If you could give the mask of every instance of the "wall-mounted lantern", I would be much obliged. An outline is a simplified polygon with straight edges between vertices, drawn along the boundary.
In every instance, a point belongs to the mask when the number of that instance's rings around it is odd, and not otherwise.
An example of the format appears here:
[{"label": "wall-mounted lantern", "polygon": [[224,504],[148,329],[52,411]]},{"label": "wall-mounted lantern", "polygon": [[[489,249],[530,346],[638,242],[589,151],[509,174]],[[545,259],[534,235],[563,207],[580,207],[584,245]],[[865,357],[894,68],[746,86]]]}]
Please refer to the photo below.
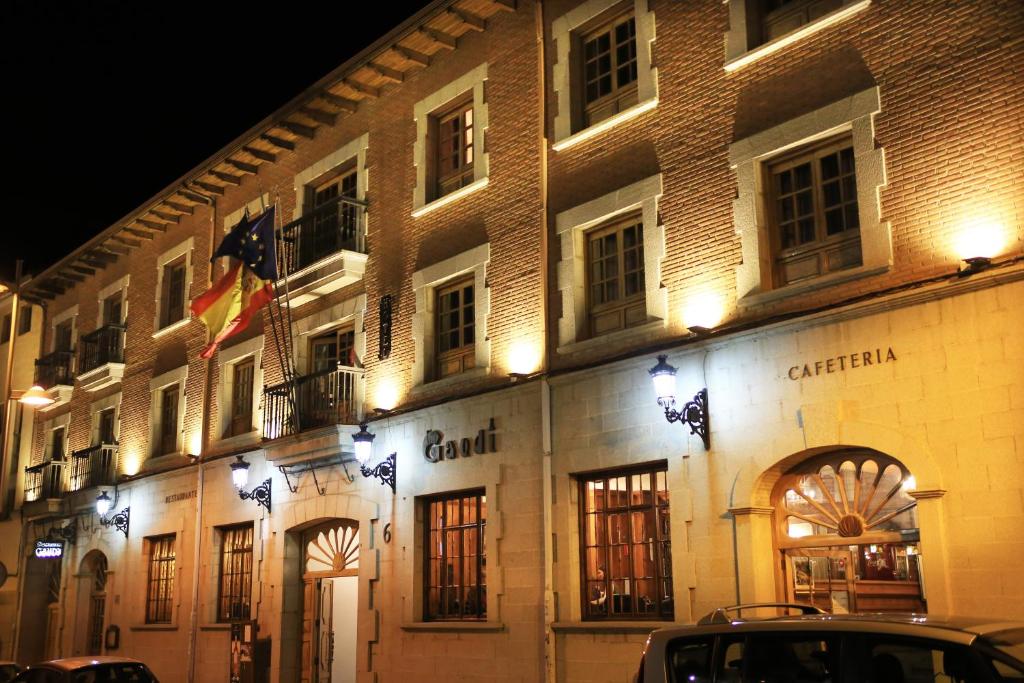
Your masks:
[{"label": "wall-mounted lantern", "polygon": [[243,491],[248,481],[248,475],[250,464],[240,455],[236,455],[236,461],[230,464],[232,481],[238,492],[240,500],[254,500],[257,504],[266,508],[269,514],[271,511],[271,477],[266,479],[258,486],[248,492]]},{"label": "wall-mounted lantern", "polygon": [[353,434],[353,439],[355,456],[360,466],[360,471],[364,477],[368,478],[372,477],[378,479],[382,485],[388,485],[394,494],[396,490],[396,453],[392,453],[385,459],[371,468],[367,464],[372,456],[372,447],[375,435],[368,431],[366,423],[361,423],[359,431]]},{"label": "wall-mounted lantern", "polygon": [[655,389],[658,405],[664,408],[666,420],[670,423],[681,422],[690,427],[691,433],[701,437],[705,450],[710,450],[710,436],[707,389],[703,388],[689,401],[684,404],[681,410],[676,410],[676,377],[677,369],[667,363],[667,355],[659,355],[657,364],[649,370]]},{"label": "wall-mounted lantern", "polygon": [[105,490],[100,493],[96,500],[96,511],[99,517],[99,521],[103,526],[108,528],[112,526],[123,533],[126,539],[128,536],[128,532],[130,520],[130,507],[126,507],[119,512],[108,518],[107,515],[113,506],[114,501],[109,496]]}]

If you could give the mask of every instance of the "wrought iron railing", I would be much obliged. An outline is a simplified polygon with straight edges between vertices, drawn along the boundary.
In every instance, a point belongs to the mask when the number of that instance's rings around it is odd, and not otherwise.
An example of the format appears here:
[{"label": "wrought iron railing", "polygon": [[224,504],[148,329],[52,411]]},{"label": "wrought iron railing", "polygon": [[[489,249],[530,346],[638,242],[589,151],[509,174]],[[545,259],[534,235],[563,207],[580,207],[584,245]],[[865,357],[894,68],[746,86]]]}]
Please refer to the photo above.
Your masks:
[{"label": "wrought iron railing", "polygon": [[363,370],[352,368],[337,368],[299,377],[292,381],[264,388],[264,428],[263,435],[265,439],[275,439],[310,429],[336,424],[355,424],[357,419],[356,393],[357,383],[363,376]]},{"label": "wrought iron railing", "polygon": [[285,225],[278,232],[276,246],[279,272],[282,277],[287,273],[293,273],[341,250],[346,250],[365,253],[363,221],[366,203],[352,198],[341,196],[318,207],[300,218]]},{"label": "wrought iron railing", "polygon": [[118,443],[102,443],[72,453],[71,464],[70,491],[78,491],[93,487],[114,484],[117,470]]},{"label": "wrought iron railing", "polygon": [[38,500],[62,497],[64,492],[63,479],[63,469],[67,462],[63,460],[50,460],[25,468],[26,479],[25,484],[25,501],[29,502]]},{"label": "wrought iron railing", "polygon": [[125,324],[109,324],[83,336],[80,341],[81,353],[79,374],[85,373],[109,363],[124,363],[124,342]]},{"label": "wrought iron railing", "polygon": [[74,351],[53,351],[35,361],[35,383],[46,389],[59,385],[73,385],[73,377],[72,368],[74,356]]}]

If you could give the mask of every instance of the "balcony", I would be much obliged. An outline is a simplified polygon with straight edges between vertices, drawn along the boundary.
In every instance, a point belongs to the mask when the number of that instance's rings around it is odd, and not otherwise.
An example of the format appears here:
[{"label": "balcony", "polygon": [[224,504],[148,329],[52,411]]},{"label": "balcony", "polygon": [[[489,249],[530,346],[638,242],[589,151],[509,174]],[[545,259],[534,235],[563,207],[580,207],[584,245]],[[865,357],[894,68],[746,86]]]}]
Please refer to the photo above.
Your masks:
[{"label": "balcony", "polygon": [[276,249],[277,249],[279,273],[282,278],[287,274],[291,306],[299,306],[362,279],[366,261],[365,234],[365,202],[343,196],[329,201],[278,230]]},{"label": "balcony", "polygon": [[65,494],[63,477],[64,469],[68,464],[66,460],[48,460],[33,466],[25,468],[24,510],[26,516],[30,518],[40,518],[62,513],[62,498]]},{"label": "balcony", "polygon": [[281,464],[302,461],[321,456],[338,454],[343,449],[351,451],[352,446],[349,434],[355,431],[362,391],[363,370],[354,368],[337,368],[299,377],[295,380],[264,388],[264,438],[267,460]]},{"label": "balcony", "polygon": [[42,357],[35,361],[35,383],[45,389],[54,403],[44,407],[39,410],[46,411],[65,404],[70,400],[74,385],[73,366],[74,352],[70,350],[59,350]]},{"label": "balcony", "polygon": [[102,443],[74,452],[71,458],[71,471],[69,492],[76,492],[99,486],[109,486],[115,484],[117,469],[118,443]]},{"label": "balcony", "polygon": [[94,392],[120,382],[124,372],[124,348],[125,324],[109,324],[81,337],[81,351],[78,380],[86,391]]}]

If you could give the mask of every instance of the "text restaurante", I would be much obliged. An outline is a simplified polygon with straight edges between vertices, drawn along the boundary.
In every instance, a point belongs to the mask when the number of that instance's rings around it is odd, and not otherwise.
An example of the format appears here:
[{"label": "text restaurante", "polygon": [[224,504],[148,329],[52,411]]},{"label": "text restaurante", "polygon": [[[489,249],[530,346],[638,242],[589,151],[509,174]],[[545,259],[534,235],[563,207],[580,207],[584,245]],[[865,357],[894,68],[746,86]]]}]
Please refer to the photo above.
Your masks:
[{"label": "text restaurante", "polygon": [[878,365],[897,360],[893,348],[889,347],[884,355],[879,347],[872,351],[866,351],[853,353],[816,361],[802,365],[792,366],[788,371],[788,377],[794,381],[804,378],[844,371],[848,369]]}]

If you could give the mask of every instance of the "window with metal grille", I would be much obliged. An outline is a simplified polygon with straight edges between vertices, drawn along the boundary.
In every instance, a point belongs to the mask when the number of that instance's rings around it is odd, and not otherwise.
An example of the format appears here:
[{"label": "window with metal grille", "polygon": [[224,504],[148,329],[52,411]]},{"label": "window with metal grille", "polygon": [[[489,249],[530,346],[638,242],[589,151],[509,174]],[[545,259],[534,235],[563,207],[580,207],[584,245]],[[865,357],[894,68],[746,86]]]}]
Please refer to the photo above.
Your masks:
[{"label": "window with metal grille", "polygon": [[436,289],[436,374],[437,379],[460,373],[475,367],[475,318],[474,279],[470,277]]},{"label": "window with metal grille", "polygon": [[182,255],[163,266],[161,301],[160,328],[166,327],[185,318],[186,255]]},{"label": "window with metal grille", "polygon": [[147,543],[149,550],[149,565],[146,604],[146,623],[170,623],[172,619],[175,566],[175,536],[173,534],[148,538]]},{"label": "window with metal grille", "polygon": [[581,38],[582,54],[584,127],[597,123],[637,103],[637,51],[635,17],[631,14],[618,16],[585,33]]},{"label": "window with metal grille", "polygon": [[854,155],[851,141],[847,138],[799,150],[795,153],[771,162],[768,167],[768,179],[770,204],[768,214],[774,233],[775,285],[782,286],[840,270],[858,266],[862,264]]},{"label": "window with metal grille", "polygon": [[670,530],[669,501],[666,466],[661,464],[579,477],[579,507],[581,550],[582,613],[585,619],[672,619],[674,614]]},{"label": "window with metal grille", "polygon": [[221,622],[250,619],[251,610],[253,524],[244,524],[221,529],[221,556],[218,607],[217,620]]},{"label": "window with metal grille", "polygon": [[623,221],[598,228],[587,233],[587,270],[589,325],[591,337],[641,324],[646,321],[646,293],[644,276],[643,227],[640,217],[635,216]]},{"label": "window with metal grille", "polygon": [[233,365],[233,374],[231,404],[231,420],[229,426],[229,436],[245,434],[253,430],[253,384],[255,363],[253,358],[249,358]]},{"label": "window with metal grille", "polygon": [[435,164],[436,186],[433,199],[439,198],[472,183],[474,176],[474,157],[473,132],[474,120],[473,103],[470,99],[435,117],[436,123],[436,160]]},{"label": "window with metal grille", "polygon": [[425,581],[424,620],[486,620],[486,568],[485,535],[487,504],[485,491],[479,490],[433,497],[424,501],[426,515],[425,536]]},{"label": "window with metal grille", "polygon": [[176,452],[178,448],[178,415],[179,385],[175,384],[160,390],[160,417],[158,447],[154,455],[162,455]]}]

